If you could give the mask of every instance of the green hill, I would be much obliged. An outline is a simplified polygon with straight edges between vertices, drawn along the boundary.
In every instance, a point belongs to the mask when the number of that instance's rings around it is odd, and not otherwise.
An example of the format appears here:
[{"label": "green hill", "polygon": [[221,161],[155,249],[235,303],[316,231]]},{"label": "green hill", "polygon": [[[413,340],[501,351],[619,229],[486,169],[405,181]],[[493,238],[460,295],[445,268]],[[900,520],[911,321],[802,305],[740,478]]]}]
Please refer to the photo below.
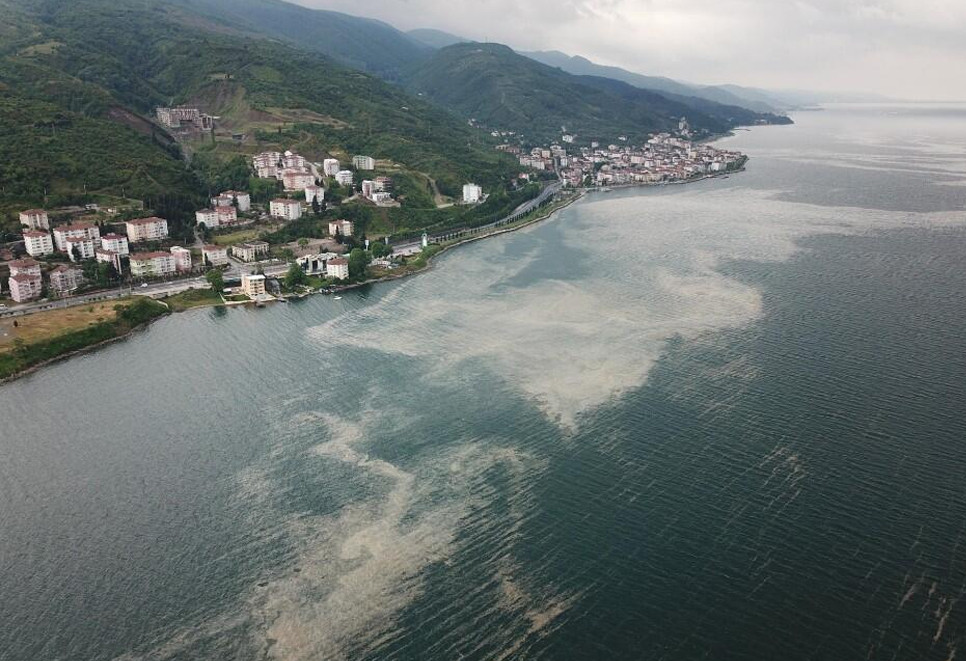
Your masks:
[{"label": "green hill", "polygon": [[723,106],[706,100],[683,97],[671,98],[612,79],[588,76],[575,76],[520,55],[505,46],[497,44],[461,43],[438,50],[430,60],[410,70],[405,83],[409,89],[489,128],[514,131],[534,141],[546,141],[558,138],[564,129],[585,139],[615,140],[618,135],[625,135],[633,141],[642,141],[649,133],[672,128],[681,116],[686,115],[693,126],[706,135],[722,133],[738,125],[787,120],[773,115],[765,115],[734,106]]}]

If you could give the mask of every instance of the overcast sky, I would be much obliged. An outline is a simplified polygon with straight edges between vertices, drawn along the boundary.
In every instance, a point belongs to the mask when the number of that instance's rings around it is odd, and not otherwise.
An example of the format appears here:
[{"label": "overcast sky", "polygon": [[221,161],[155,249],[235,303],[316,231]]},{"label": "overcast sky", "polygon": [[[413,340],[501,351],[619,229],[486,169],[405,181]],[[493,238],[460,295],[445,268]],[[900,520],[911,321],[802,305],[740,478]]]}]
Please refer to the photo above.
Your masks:
[{"label": "overcast sky", "polygon": [[667,76],[700,83],[733,83],[766,87],[875,92],[910,99],[966,99],[966,0],[298,0],[301,4],[381,19],[405,30],[421,27],[441,29],[470,39],[503,42],[519,50],[558,50],[642,73]]}]

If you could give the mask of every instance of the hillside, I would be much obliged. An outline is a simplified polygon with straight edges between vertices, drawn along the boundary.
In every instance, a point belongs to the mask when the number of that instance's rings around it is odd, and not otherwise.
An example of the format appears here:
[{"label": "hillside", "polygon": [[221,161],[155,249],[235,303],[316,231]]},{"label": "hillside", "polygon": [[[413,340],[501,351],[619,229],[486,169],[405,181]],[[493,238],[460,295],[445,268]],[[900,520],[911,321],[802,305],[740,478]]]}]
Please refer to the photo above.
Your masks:
[{"label": "hillside", "polygon": [[773,115],[764,115],[733,106],[723,106],[707,101],[680,97],[674,99],[618,81],[601,77],[575,76],[517,54],[508,47],[496,44],[462,43],[439,49],[429,61],[412,70],[405,81],[409,89],[489,128],[514,131],[534,141],[558,140],[562,130],[590,139],[615,140],[619,134],[639,142],[652,132],[672,128],[680,116],[687,116],[693,126],[706,135],[722,133],[740,124],[788,121]]}]

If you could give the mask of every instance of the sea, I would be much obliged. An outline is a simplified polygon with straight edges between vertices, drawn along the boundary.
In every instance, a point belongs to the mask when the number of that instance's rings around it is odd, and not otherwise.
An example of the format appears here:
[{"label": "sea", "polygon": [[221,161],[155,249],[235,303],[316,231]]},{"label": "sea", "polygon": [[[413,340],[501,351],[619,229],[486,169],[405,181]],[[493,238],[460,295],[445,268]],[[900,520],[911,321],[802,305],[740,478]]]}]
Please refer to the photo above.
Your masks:
[{"label": "sea", "polygon": [[308,660],[947,660],[966,654],[966,105],[840,105],[794,113],[795,125],[743,129],[718,144],[750,155],[746,172],[698,183],[591,193],[545,222],[449,251],[416,278],[262,308],[204,309],[169,316],[127,339],[0,386],[0,658],[5,661],[251,659]]}]

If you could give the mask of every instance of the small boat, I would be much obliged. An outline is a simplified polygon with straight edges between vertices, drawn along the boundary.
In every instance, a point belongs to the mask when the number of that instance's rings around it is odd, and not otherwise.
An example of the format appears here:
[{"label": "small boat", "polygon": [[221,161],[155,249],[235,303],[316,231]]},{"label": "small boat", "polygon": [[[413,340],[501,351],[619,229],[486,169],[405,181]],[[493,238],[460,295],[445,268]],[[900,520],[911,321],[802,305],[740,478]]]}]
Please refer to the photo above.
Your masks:
[{"label": "small boat", "polygon": [[340,296],[336,296],[335,295],[334,300],[342,300],[342,297]]}]

